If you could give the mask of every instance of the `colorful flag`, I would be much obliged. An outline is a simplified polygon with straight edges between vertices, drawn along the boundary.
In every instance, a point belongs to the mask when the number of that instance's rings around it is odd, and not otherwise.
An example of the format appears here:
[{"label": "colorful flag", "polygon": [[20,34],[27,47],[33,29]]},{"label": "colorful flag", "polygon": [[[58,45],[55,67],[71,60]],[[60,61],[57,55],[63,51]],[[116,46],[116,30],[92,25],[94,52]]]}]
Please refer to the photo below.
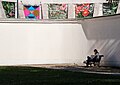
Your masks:
[{"label": "colorful flag", "polygon": [[115,2],[111,3],[103,3],[103,15],[105,16],[109,15],[113,15],[117,13],[116,12],[118,7],[118,2]]},{"label": "colorful flag", "polygon": [[82,4],[76,4],[75,7],[75,17],[78,18],[92,18],[93,16],[94,8],[94,4],[92,3],[86,3]]},{"label": "colorful flag", "polygon": [[15,2],[2,1],[3,8],[6,16],[8,18],[15,18]]},{"label": "colorful flag", "polygon": [[41,8],[38,6],[25,5],[24,6],[24,12],[25,18],[32,19],[39,19],[40,18],[39,14],[39,10]]},{"label": "colorful flag", "polygon": [[49,18],[50,19],[67,19],[68,17],[68,5],[66,4],[48,4],[48,10],[49,16],[48,14]]}]

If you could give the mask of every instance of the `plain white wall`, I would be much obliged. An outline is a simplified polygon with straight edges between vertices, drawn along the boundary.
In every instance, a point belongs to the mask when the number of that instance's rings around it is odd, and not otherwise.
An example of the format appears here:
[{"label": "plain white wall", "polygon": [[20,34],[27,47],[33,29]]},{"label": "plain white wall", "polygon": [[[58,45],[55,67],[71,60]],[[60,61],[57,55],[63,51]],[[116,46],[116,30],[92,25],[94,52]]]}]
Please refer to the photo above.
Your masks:
[{"label": "plain white wall", "polygon": [[38,23],[38,21],[34,21],[34,23],[25,21],[13,21],[18,23],[6,23],[10,21],[1,21],[0,26],[0,65],[25,64],[45,64],[66,63],[76,63],[82,65],[82,63],[86,58],[87,55],[91,55],[92,54],[94,49],[97,48],[101,55],[102,54],[106,56],[102,59],[102,65],[119,66],[120,66],[120,36],[119,38],[120,32],[120,23],[119,25],[120,19],[120,15],[115,15],[117,16],[102,17],[98,18],[86,19],[78,21],[78,23],[73,21],[65,23],[61,21],[56,21],[52,22],[46,21],[42,21]]},{"label": "plain white wall", "polygon": [[53,63],[51,64],[58,63],[82,63],[85,57],[82,56],[86,56],[86,51],[84,50],[82,50],[86,48],[87,41],[85,36],[81,25],[79,24],[38,24],[34,23],[34,24],[31,23],[27,24],[29,23],[24,24],[20,23],[14,24],[16,23],[0,23],[0,65],[4,65],[19,64],[48,64]]}]

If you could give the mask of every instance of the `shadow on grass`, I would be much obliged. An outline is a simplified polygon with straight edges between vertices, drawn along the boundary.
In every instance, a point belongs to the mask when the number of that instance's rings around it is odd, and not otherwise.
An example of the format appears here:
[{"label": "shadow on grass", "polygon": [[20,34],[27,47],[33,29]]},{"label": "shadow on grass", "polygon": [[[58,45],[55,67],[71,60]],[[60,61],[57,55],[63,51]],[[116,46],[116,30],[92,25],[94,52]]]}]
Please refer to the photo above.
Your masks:
[{"label": "shadow on grass", "polygon": [[63,70],[58,70],[42,68],[32,67],[28,67],[12,66],[1,66],[0,69],[0,85],[90,85],[88,84],[97,85],[114,85],[112,84],[117,85],[119,85],[120,83],[120,76],[106,75],[95,74],[91,74],[79,72],[74,72]]}]

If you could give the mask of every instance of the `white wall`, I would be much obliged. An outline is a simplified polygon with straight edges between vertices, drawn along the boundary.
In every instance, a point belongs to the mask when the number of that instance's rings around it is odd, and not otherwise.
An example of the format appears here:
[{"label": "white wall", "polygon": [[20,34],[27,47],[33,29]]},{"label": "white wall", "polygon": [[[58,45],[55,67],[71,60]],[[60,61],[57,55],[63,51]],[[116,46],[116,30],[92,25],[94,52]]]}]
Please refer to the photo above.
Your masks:
[{"label": "white wall", "polygon": [[116,15],[118,16],[103,17],[99,18],[88,19],[84,20],[82,26],[85,34],[88,41],[88,50],[87,54],[90,55],[92,53],[93,49],[97,48],[100,52],[100,53],[105,55],[105,56],[102,61],[104,65],[120,66],[120,15]]},{"label": "white wall", "polygon": [[86,51],[82,49],[86,48],[87,45],[85,36],[82,28],[80,24],[38,24],[34,23],[34,24],[31,23],[27,24],[29,23],[24,24],[20,23],[14,24],[16,23],[0,23],[0,65],[4,65],[19,64],[37,64],[64,63],[82,63],[84,59],[83,55],[84,56],[86,56]]},{"label": "white wall", "polygon": [[[78,23],[73,21],[67,21],[69,22],[65,23],[62,21],[42,21],[38,23],[38,21],[34,21],[34,23],[29,23],[32,21],[25,23],[26,22],[27,21],[17,21],[14,23],[11,21],[0,21],[0,65],[22,64],[40,64],[69,63],[75,63],[80,64],[85,60],[87,55],[91,55],[93,53],[93,49],[97,48],[100,53],[100,54],[104,54],[105,56],[102,60],[102,65],[120,66],[120,36],[119,38],[120,32],[120,15],[115,15],[117,16],[102,17],[98,18],[86,19],[78,21]],[[24,23],[20,23],[23,22],[25,22]]]}]

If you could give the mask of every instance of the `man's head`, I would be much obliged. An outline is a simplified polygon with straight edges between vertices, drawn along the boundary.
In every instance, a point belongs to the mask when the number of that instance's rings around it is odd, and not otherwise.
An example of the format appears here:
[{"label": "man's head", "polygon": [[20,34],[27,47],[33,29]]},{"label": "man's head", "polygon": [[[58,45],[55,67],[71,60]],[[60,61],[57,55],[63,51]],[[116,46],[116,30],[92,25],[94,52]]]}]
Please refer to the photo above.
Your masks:
[{"label": "man's head", "polygon": [[97,49],[94,49],[95,54],[97,51],[98,53]]}]

